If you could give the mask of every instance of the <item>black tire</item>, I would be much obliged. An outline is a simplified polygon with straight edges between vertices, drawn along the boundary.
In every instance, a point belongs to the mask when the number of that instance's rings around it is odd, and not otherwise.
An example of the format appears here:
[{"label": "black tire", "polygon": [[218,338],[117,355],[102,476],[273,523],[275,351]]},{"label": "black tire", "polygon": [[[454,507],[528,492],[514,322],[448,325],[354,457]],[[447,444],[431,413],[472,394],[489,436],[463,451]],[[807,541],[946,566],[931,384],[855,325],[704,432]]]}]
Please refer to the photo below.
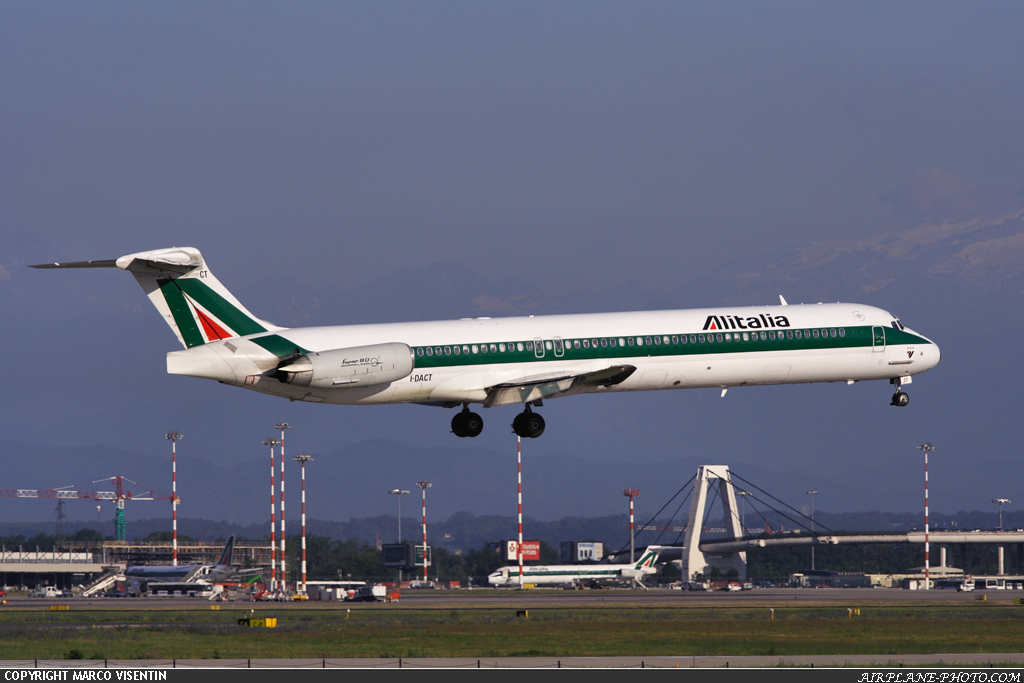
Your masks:
[{"label": "black tire", "polygon": [[545,420],[538,414],[534,413],[526,414],[523,422],[523,426],[529,438],[537,438],[544,432],[545,426]]},{"label": "black tire", "polygon": [[523,426],[523,424],[525,413],[520,413],[515,416],[512,425],[513,432],[518,436],[524,438],[528,436]]},{"label": "black tire", "polygon": [[477,436],[482,432],[483,426],[483,421],[479,414],[470,412],[468,413],[463,413],[463,424],[464,436],[472,438]]},{"label": "black tire", "polygon": [[466,436],[465,417],[466,413],[459,412],[452,418],[451,425],[451,431],[457,436],[462,438]]}]

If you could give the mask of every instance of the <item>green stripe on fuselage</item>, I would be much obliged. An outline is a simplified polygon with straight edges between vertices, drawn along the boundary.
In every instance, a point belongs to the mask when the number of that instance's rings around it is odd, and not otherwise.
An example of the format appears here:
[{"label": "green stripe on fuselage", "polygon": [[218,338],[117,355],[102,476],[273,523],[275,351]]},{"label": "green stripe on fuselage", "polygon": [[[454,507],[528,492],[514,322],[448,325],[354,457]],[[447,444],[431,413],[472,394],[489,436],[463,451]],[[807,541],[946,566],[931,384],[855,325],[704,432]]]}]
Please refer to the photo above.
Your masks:
[{"label": "green stripe on fuselage", "polygon": [[[435,352],[433,356],[419,355],[419,349],[427,349],[426,345],[416,347],[416,368],[432,368],[498,364],[593,360],[615,361],[640,357],[684,357],[688,356],[785,351],[811,351],[872,346],[872,326],[844,327],[845,336],[832,337],[830,330],[839,328],[817,328],[819,336],[813,337],[813,328],[775,328],[776,339],[760,340],[760,333],[767,330],[748,331],[749,336],[757,334],[757,339],[742,340],[743,331],[733,330],[706,331],[687,333],[687,343],[670,343],[673,335],[658,335],[661,344],[646,344],[647,337],[654,339],[654,335],[643,335],[644,345],[637,345],[637,335],[632,336],[633,345],[619,345],[619,339],[631,339],[627,336],[614,336],[616,346],[600,346],[601,338],[590,338],[589,348],[569,348],[578,338],[564,338],[565,350],[561,356],[556,356],[553,349],[545,348],[544,356],[538,358],[534,351],[525,348],[526,341],[504,341],[507,349],[518,343],[524,344],[524,350],[510,350],[484,353],[472,351],[472,344],[460,345],[460,354],[444,354],[444,348],[455,348],[450,345],[430,346]],[[889,327],[883,327],[887,345],[930,344],[928,340],[916,335]],[[692,343],[688,339],[699,335],[716,340]],[[821,337],[821,329],[829,329],[829,336]],[[726,332],[735,338],[731,341],[724,341]],[[793,338],[778,338],[791,332],[795,333]],[[794,337],[797,330],[802,334],[800,340]],[[667,336],[670,341],[666,344],[663,339]],[[551,338],[545,342],[554,345]]]}]

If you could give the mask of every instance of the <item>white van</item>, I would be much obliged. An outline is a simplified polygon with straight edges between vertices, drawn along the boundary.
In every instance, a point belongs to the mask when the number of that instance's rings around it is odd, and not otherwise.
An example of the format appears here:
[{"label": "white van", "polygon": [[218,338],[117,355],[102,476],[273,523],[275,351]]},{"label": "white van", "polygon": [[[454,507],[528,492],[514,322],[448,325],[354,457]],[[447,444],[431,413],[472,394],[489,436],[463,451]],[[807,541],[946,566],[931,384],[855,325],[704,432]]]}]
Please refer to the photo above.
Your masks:
[{"label": "white van", "polygon": [[28,597],[35,597],[52,598],[61,596],[61,591],[53,586],[44,586],[42,587],[38,587],[28,593]]}]

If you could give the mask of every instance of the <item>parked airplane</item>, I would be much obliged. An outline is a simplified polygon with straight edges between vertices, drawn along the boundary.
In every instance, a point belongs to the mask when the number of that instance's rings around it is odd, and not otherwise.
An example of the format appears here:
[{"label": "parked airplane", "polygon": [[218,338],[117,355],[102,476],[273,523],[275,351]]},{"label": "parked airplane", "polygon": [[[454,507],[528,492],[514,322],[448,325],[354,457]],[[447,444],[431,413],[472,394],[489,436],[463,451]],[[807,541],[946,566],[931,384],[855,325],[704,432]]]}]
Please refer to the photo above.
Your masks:
[{"label": "parked airplane", "polygon": [[[611,564],[523,566],[522,584],[545,585],[554,585],[592,583],[615,581],[621,582],[635,580],[642,584],[643,576],[657,572],[656,565],[662,546],[649,546],[636,563]],[[488,584],[495,586],[520,586],[519,565],[509,565],[491,573],[488,577]]]},{"label": "parked airplane", "polygon": [[259,574],[260,569],[240,569],[232,565],[235,539],[233,534],[228,540],[216,564],[210,565],[185,564],[175,565],[140,565],[127,567],[124,572],[126,582],[173,582],[186,583],[198,580],[211,583],[246,580]]},{"label": "parked airplane", "polygon": [[724,395],[730,387],[839,381],[888,380],[896,389],[891,405],[905,407],[910,399],[901,387],[940,361],[938,345],[908,328],[892,314],[871,306],[842,303],[792,306],[770,306],[504,318],[283,329],[254,316],[212,275],[198,249],[172,248],[126,255],[115,260],[41,264],[33,268],[117,267],[132,273],[186,349],[167,353],[168,373],[205,378],[293,400],[341,404],[414,403],[463,409],[452,418],[451,431],[461,438],[480,435],[484,420],[468,406],[524,405],[511,426],[520,437],[538,437],[545,429],[544,419],[532,410],[546,399],[586,393],[718,387]]}]

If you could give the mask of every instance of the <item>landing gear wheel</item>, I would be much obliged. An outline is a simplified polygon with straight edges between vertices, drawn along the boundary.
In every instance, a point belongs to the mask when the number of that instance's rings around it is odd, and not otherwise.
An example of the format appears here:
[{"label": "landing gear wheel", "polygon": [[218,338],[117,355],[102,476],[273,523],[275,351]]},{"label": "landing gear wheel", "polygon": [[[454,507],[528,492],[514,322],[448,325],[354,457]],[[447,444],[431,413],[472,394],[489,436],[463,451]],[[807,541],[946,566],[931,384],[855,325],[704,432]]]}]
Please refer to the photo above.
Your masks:
[{"label": "landing gear wheel", "polygon": [[465,433],[464,436],[472,438],[477,436],[482,432],[483,426],[483,420],[479,415],[473,412],[463,412],[463,428]]},{"label": "landing gear wheel", "polygon": [[483,426],[483,419],[477,414],[469,411],[467,407],[453,417],[451,424],[451,431],[457,436],[461,438],[468,437],[476,437],[482,432]]},{"label": "landing gear wheel", "polygon": [[529,438],[537,438],[544,432],[545,426],[545,421],[539,414],[533,413],[524,414],[524,418],[522,425]]},{"label": "landing gear wheel", "polygon": [[451,431],[457,436],[461,438],[465,437],[467,435],[465,429],[464,422],[465,424],[465,413],[460,412],[453,416],[451,423]]},{"label": "landing gear wheel", "polygon": [[542,434],[545,428],[545,424],[544,420],[540,415],[533,413],[528,405],[526,410],[515,417],[512,424],[513,431],[518,436],[522,438],[537,438]]},{"label": "landing gear wheel", "polygon": [[897,391],[892,397],[892,401],[891,405],[896,406],[903,407],[909,404],[909,395],[901,391]]}]

